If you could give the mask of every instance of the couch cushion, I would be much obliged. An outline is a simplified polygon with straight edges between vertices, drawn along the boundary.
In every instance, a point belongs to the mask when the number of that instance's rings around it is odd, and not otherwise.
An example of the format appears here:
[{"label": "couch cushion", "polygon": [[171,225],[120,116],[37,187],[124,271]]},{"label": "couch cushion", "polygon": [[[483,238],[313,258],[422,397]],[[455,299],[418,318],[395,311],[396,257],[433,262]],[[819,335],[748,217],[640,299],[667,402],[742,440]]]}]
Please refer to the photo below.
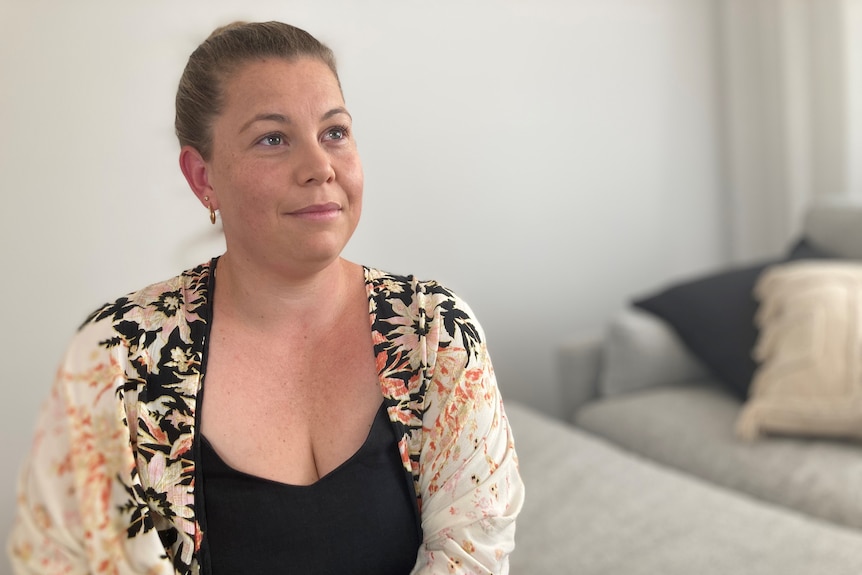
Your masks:
[{"label": "couch cushion", "polygon": [[742,437],[753,438],[762,433],[775,433],[862,438],[862,263],[836,262],[798,262],[774,267],[764,273],[754,291],[761,304],[756,319],[761,331],[755,351],[756,359],[762,363],[756,372],[750,395],[737,421],[737,431]]},{"label": "couch cushion", "polygon": [[631,307],[626,307],[619,311],[608,327],[603,348],[603,369],[599,377],[599,390],[602,395],[610,395],[658,385],[688,381],[706,376],[705,367],[687,348],[669,324],[650,313]]},{"label": "couch cushion", "polygon": [[521,473],[529,493],[517,522],[516,547],[511,557],[512,574],[548,575],[552,574],[711,575],[742,573],[749,575],[858,574],[862,565],[862,533],[822,522],[721,489],[667,467],[636,457],[598,438],[510,401],[506,406],[518,450]]},{"label": "couch cushion", "polygon": [[[676,284],[652,296],[635,301],[634,305],[656,315],[669,323],[692,352],[722,381],[740,398],[745,398],[757,365],[751,354],[757,338],[757,330],[753,321],[758,305],[752,293],[757,280],[764,270],[779,261],[769,261],[755,265],[733,268],[693,280]],[[826,253],[802,241],[797,244],[787,257],[792,260],[830,257]]]},{"label": "couch cushion", "polygon": [[857,444],[837,441],[775,437],[752,443],[740,441],[732,430],[742,402],[729,394],[718,382],[709,380],[696,383],[660,387],[612,397],[593,402],[580,409],[575,417],[578,425],[632,451],[720,485],[839,524],[862,529],[862,448]]},{"label": "couch cushion", "polygon": [[859,197],[847,196],[821,197],[810,206],[805,215],[803,233],[812,246],[841,258],[862,259],[862,202]]}]

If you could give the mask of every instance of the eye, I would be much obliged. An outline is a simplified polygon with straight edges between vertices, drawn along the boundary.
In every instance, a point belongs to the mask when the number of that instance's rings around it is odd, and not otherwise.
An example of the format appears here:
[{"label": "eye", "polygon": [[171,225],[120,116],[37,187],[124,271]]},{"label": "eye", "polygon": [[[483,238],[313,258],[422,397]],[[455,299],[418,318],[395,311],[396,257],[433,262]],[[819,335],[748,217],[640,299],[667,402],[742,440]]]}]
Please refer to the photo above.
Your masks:
[{"label": "eye", "polygon": [[336,126],[328,129],[325,133],[325,139],[339,141],[347,138],[349,132],[347,128],[343,126]]},{"label": "eye", "polygon": [[263,137],[258,143],[259,143],[265,146],[278,146],[284,144],[284,138],[281,134],[275,133],[273,134],[269,134]]}]

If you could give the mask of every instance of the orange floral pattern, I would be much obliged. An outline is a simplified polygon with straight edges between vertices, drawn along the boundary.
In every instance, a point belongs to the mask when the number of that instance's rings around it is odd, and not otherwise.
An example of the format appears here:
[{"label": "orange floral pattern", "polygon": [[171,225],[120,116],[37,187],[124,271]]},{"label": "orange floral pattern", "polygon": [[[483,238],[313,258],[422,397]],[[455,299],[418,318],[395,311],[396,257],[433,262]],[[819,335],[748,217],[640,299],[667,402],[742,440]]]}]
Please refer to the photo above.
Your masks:
[{"label": "orange floral pattern", "polygon": [[[201,572],[198,554],[204,535],[196,518],[195,488],[198,440],[196,418],[210,309],[210,276],[216,260],[122,298],[94,312],[82,326],[69,347],[39,421],[33,449],[20,477],[17,520],[8,546],[16,573],[85,574],[197,575]],[[508,556],[514,545],[514,524],[524,497],[512,438],[480,327],[466,304],[441,285],[366,269],[366,287],[380,384],[405,471],[414,483],[424,537],[413,573],[507,574]]]}]

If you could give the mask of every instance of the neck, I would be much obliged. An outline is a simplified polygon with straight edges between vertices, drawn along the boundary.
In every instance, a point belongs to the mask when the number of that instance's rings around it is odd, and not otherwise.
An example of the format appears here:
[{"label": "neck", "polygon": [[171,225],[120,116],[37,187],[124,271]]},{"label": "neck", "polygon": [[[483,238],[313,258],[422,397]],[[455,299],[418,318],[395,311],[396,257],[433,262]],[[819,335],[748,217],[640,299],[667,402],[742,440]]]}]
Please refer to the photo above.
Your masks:
[{"label": "neck", "polygon": [[235,320],[262,330],[279,329],[287,325],[306,330],[313,326],[328,325],[340,315],[361,272],[359,266],[338,258],[325,267],[311,272],[265,269],[249,261],[231,257],[229,252],[220,258],[216,271],[217,276],[215,303],[218,315]]}]

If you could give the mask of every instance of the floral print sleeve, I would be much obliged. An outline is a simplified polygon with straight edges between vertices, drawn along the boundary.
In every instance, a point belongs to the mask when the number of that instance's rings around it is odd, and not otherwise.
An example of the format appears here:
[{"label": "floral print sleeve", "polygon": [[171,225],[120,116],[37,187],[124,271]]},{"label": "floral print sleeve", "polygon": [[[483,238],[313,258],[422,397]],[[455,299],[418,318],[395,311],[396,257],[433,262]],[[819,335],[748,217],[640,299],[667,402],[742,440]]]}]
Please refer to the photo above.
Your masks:
[{"label": "floral print sleeve", "polygon": [[20,477],[17,520],[9,545],[13,567],[18,574],[98,574],[143,573],[155,575],[175,572],[164,558],[164,547],[154,533],[147,537],[128,538],[129,519],[116,511],[117,502],[129,500],[126,485],[131,482],[135,463],[129,448],[130,437],[121,402],[117,401],[116,389],[124,377],[117,356],[99,348],[98,343],[112,333],[104,322],[85,326],[75,337],[59,369],[50,396],[42,407],[33,448]]},{"label": "floral print sleeve", "polygon": [[410,278],[380,275],[377,279],[378,291],[375,325],[379,366],[385,395],[391,397],[397,417],[405,423],[405,451],[413,473],[420,502],[424,538],[413,574],[508,574],[508,557],[514,546],[515,521],[524,500],[524,487],[519,475],[513,441],[481,329],[467,304],[435,282],[418,282]]}]

